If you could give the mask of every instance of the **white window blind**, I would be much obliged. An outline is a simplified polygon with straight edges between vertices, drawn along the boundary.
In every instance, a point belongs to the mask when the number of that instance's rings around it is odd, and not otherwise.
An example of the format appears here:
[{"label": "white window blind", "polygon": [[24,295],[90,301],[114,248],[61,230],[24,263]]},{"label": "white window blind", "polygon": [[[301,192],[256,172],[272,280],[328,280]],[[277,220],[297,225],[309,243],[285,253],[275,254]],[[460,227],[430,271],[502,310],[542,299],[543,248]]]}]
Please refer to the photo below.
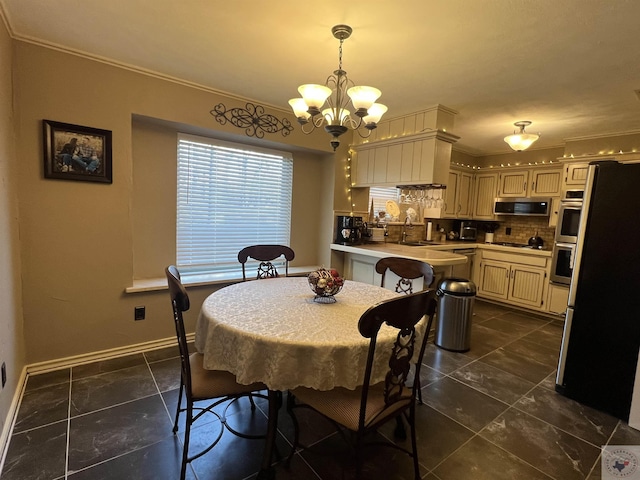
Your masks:
[{"label": "white window blind", "polygon": [[246,246],[257,244],[278,244],[289,245],[293,170],[293,159],[289,153],[230,143],[202,137],[180,134],[178,140],[177,237],[177,266],[188,273],[222,273],[240,270],[237,253]]},{"label": "white window blind", "polygon": [[378,214],[381,210],[386,212],[386,202],[389,200],[398,201],[398,189],[395,187],[370,187],[369,194],[369,205],[373,202],[374,217],[378,218]]}]

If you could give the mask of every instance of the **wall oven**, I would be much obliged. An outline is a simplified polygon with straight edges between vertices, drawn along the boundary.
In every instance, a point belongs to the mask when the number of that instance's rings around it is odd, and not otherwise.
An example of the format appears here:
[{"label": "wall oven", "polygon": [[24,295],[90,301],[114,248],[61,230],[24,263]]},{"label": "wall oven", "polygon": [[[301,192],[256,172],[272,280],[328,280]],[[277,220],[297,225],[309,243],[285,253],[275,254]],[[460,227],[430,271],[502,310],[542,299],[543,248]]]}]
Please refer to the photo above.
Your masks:
[{"label": "wall oven", "polygon": [[555,243],[553,251],[550,276],[551,283],[570,286],[573,268],[576,244],[568,243]]},{"label": "wall oven", "polygon": [[558,212],[558,219],[555,237],[555,242],[568,243],[577,243],[578,230],[583,201],[582,196],[584,192],[581,190],[571,190],[566,192],[564,198],[561,200]]}]

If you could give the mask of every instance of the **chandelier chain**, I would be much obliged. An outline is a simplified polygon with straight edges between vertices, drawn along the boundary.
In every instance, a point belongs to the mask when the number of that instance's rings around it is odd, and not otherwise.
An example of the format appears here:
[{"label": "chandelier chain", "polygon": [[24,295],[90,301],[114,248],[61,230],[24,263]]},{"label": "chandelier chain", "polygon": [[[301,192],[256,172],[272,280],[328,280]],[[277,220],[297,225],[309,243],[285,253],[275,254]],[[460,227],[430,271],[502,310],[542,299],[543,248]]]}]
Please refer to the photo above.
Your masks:
[{"label": "chandelier chain", "polygon": [[342,70],[342,61],[343,49],[343,45],[344,39],[342,38],[340,38],[339,53],[339,70]]}]

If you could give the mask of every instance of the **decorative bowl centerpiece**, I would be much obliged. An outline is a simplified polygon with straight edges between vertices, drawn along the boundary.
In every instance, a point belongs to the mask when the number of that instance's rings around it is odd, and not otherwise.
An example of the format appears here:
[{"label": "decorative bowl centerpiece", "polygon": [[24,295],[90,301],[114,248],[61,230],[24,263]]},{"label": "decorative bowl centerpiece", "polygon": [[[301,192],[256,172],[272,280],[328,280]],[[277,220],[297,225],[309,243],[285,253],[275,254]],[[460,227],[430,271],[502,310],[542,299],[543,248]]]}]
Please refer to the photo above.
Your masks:
[{"label": "decorative bowl centerpiece", "polygon": [[336,300],[334,296],[341,291],[344,284],[344,280],[334,268],[329,270],[322,268],[308,274],[308,282],[311,289],[316,295],[313,301],[320,303],[334,303]]}]

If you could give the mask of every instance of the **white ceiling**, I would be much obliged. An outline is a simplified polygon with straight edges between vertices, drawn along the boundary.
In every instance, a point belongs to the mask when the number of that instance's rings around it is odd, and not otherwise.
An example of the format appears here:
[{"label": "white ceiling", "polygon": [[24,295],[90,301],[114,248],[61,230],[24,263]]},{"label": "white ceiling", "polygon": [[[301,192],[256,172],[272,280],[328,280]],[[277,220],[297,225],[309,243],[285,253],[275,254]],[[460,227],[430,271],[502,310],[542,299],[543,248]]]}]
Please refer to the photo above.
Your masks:
[{"label": "white ceiling", "polygon": [[440,104],[458,111],[453,133],[461,137],[456,147],[473,154],[510,152],[502,137],[512,132],[514,121],[529,120],[534,123],[526,130],[543,135],[533,148],[561,146],[567,138],[640,131],[640,101],[634,90],[640,89],[640,0],[349,0],[178,0],[0,0],[12,36],[17,39],[45,44],[180,79],[288,110],[288,99],[297,96],[297,86],[304,83],[322,83],[338,64],[338,41],[331,35],[331,26],[345,22],[355,30],[344,44],[343,65],[353,82],[378,87],[384,93],[379,101],[389,106],[388,118]]}]

